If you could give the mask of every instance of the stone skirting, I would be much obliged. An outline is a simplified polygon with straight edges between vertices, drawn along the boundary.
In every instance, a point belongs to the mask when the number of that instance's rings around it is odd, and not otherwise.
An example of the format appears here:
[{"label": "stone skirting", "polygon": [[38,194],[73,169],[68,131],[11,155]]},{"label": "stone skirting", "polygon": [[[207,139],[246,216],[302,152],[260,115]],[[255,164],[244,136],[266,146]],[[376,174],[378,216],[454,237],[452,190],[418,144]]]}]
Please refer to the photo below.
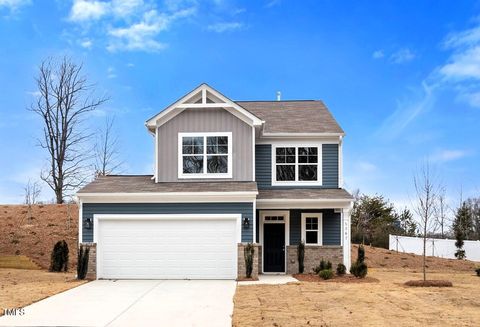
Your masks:
[{"label": "stone skirting", "polygon": [[89,249],[89,253],[88,266],[87,270],[86,279],[94,280],[97,278],[96,273],[96,243],[80,243],[80,246],[87,246]]},{"label": "stone skirting", "polygon": [[[238,246],[238,274],[237,278],[241,279],[246,277],[246,270],[245,261],[244,250],[246,243],[239,243]],[[253,263],[252,278],[258,278],[259,270],[261,266],[261,246],[258,244],[253,244],[254,246],[254,254]]]},{"label": "stone skirting", "polygon": [[[325,260],[331,261],[334,270],[339,263],[343,263],[343,250],[342,246],[305,246],[304,267],[304,273],[311,273],[314,267],[318,266],[322,258]],[[299,273],[298,268],[298,263],[297,246],[296,245],[292,246],[287,246],[287,274],[294,274]]]}]

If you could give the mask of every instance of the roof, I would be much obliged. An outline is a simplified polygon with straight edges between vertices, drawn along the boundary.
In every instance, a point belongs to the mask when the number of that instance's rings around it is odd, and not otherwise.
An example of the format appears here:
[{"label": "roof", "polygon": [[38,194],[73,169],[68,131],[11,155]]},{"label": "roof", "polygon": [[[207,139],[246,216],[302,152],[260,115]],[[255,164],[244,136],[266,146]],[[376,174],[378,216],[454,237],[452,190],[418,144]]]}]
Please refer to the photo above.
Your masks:
[{"label": "roof", "polygon": [[327,200],[353,200],[353,198],[346,190],[342,189],[332,189],[310,188],[292,188],[290,189],[265,189],[259,190],[259,195],[258,193],[257,199],[300,199],[308,199],[314,200],[318,199]]},{"label": "roof", "polygon": [[223,181],[209,182],[167,182],[157,183],[152,179],[152,175],[111,175],[107,176],[102,176],[98,177],[93,181],[85,186],[77,192],[79,195],[89,193],[170,193],[179,192],[183,193],[208,192],[257,192],[257,187],[256,182],[228,182]]},{"label": "roof", "polygon": [[335,133],[344,134],[344,132],[323,102],[316,100],[295,100],[293,101],[236,101],[236,103],[256,116],[265,122],[264,133]]}]

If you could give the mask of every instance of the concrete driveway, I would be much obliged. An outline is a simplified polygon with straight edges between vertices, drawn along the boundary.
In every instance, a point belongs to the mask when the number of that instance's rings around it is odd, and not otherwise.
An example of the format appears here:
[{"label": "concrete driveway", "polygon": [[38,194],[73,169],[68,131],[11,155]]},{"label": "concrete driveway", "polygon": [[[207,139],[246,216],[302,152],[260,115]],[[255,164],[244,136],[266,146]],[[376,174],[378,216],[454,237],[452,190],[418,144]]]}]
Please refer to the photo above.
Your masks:
[{"label": "concrete driveway", "polygon": [[233,311],[233,298],[236,286],[236,281],[216,280],[122,280],[97,280],[51,297],[26,307],[22,316],[6,316],[0,317],[0,326],[173,326],[231,326],[231,315]]}]

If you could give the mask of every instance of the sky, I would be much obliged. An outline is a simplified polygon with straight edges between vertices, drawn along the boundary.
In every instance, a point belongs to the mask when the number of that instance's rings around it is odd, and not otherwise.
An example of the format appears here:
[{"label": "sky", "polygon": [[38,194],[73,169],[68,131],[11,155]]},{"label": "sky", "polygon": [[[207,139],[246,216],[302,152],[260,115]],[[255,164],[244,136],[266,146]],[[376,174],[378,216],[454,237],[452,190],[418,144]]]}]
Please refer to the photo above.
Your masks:
[{"label": "sky", "polygon": [[[38,94],[34,79],[41,61],[51,57],[68,56],[83,66],[84,73],[100,95],[108,95],[110,100],[87,118],[86,128],[92,131],[101,126],[107,117],[114,117],[124,174],[151,174],[153,167],[153,140],[144,126],[146,120],[204,81],[233,100],[275,100],[277,90],[282,92],[282,99],[322,99],[346,132],[344,143],[344,165],[345,187],[350,190],[358,189],[367,194],[381,194],[395,203],[397,207],[410,206],[414,196],[412,176],[425,161],[429,162],[438,180],[446,189],[448,201],[453,204],[463,197],[480,196],[480,3],[476,1],[293,1],[283,0],[235,1],[231,0],[97,1],[0,0],[0,194],[0,203],[21,203],[27,181],[39,180],[40,171],[46,168],[46,153],[36,144],[42,130],[40,119],[27,109]],[[42,184],[42,199],[48,200],[54,197],[46,184]]]}]

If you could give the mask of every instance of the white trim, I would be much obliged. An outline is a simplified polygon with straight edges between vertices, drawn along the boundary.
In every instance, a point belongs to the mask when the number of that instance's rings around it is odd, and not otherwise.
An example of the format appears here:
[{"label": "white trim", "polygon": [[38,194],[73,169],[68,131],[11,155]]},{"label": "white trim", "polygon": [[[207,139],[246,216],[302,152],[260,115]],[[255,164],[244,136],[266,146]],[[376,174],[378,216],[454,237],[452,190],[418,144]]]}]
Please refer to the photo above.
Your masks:
[{"label": "white trim", "polygon": [[344,181],[343,178],[343,139],[344,138],[340,137],[340,141],[338,147],[338,186],[339,188],[343,188]]},{"label": "white trim", "polygon": [[306,143],[314,143],[319,144],[317,143],[330,144],[339,144],[339,136],[334,137],[330,136],[323,137],[319,136],[305,137],[307,136],[295,137],[279,137],[275,138],[269,137],[264,137],[258,136],[260,137],[256,140],[256,144],[282,144],[286,143],[291,144],[297,144],[302,145]]},{"label": "white trim", "polygon": [[255,181],[256,181],[256,159],[255,154],[256,150],[255,145],[255,137],[256,135],[254,126],[252,126],[252,180]]},{"label": "white trim", "polygon": [[342,236],[343,256],[344,264],[347,268],[347,272],[350,268],[351,264],[351,211],[353,207],[353,201],[351,206],[347,209],[343,209],[341,214],[342,220]]},{"label": "white trim", "polygon": [[79,218],[78,225],[78,230],[79,228],[78,235],[78,242],[79,244],[83,242],[83,201],[79,199],[78,203],[79,209],[79,215],[78,220]]},{"label": "white trim", "polygon": [[83,203],[157,203],[183,203],[224,202],[254,202],[258,193],[256,190],[255,192],[173,192],[159,193],[155,192],[149,193],[77,193],[77,198],[81,199]]},{"label": "white trim", "polygon": [[[96,248],[97,252],[96,259],[97,279],[102,278],[102,268],[99,260],[102,256],[102,250],[103,250],[98,238],[99,226],[99,220],[190,220],[194,219],[207,220],[225,220],[236,219],[236,235],[235,250],[234,252],[236,257],[234,263],[238,262],[238,243],[241,243],[242,223],[242,214],[93,214],[93,224],[94,228],[93,233],[93,242],[97,244]],[[236,269],[237,271],[236,275],[238,275],[238,263]]]},{"label": "white trim", "polygon": [[155,128],[155,149],[154,154],[155,152],[155,157],[154,162],[155,160],[155,165],[154,174],[155,182],[158,183],[158,146],[159,148],[158,138],[159,128]]},{"label": "white trim", "polygon": [[353,200],[347,199],[257,199],[257,208],[262,210],[271,209],[289,209],[293,208],[302,209],[319,209],[342,208],[346,208],[350,207]]},{"label": "white trim", "polygon": [[[272,144],[271,155],[271,186],[321,186],[323,182],[323,176],[322,172],[323,166],[322,158],[323,144],[321,143],[304,143],[300,144],[286,143],[281,144]],[[276,181],[276,149],[283,147],[295,147],[295,164],[289,164],[295,166],[295,181]],[[317,147],[317,181],[299,181],[299,166],[303,164],[298,163],[298,147]]]},{"label": "white trim", "polygon": [[[258,126],[262,125],[263,121],[242,107],[211,87],[204,83],[199,86],[165,109],[158,114],[146,121],[146,125],[149,130],[160,126],[180,113],[186,108],[204,108],[219,107],[227,109],[232,114],[234,110],[237,115],[241,115],[244,121],[251,125]],[[203,97],[207,92],[219,99],[222,103],[206,103],[206,98]],[[198,93],[202,93],[202,103],[201,104],[191,103],[185,103]]]},{"label": "white trim", "polygon": [[[310,213],[302,212],[301,215],[301,240],[304,242],[305,246],[322,246],[323,244],[323,214],[321,213]],[[309,218],[317,218],[318,220],[317,238],[317,242],[316,244],[312,243],[306,243],[306,220],[307,216]]]},{"label": "white trim", "polygon": [[[260,211],[259,232],[259,240],[261,245],[262,251],[262,263],[261,272],[265,274],[264,267],[265,262],[264,251],[264,223],[279,223],[285,225],[285,245],[284,249],[285,265],[284,264],[285,270],[283,273],[286,273],[287,269],[287,248],[290,244],[289,240],[290,240],[290,210],[262,210]],[[264,217],[267,216],[283,216],[285,220],[281,221],[271,221],[265,222]]]},{"label": "white trim", "polygon": [[290,138],[303,137],[338,137],[343,136],[346,134],[344,133],[290,133],[286,132],[278,133],[272,133],[268,132],[262,134],[263,137],[276,138],[281,138],[286,137]]},{"label": "white trim", "polygon": [[[219,178],[224,179],[228,179],[233,178],[233,167],[232,132],[179,132],[178,135],[178,166],[177,171],[178,175],[178,179],[215,179]],[[228,145],[227,162],[227,173],[207,173],[207,142],[206,138],[210,136],[226,136],[228,140],[227,147]],[[183,137],[203,137],[204,141],[203,150],[203,154],[197,154],[203,157],[203,167],[204,171],[203,173],[189,174],[183,173]]]},{"label": "white trim", "polygon": [[256,232],[257,234],[256,225],[257,216],[256,213],[256,201],[254,201],[252,202],[253,206],[253,235],[252,242],[253,244],[257,243],[256,240]]}]

